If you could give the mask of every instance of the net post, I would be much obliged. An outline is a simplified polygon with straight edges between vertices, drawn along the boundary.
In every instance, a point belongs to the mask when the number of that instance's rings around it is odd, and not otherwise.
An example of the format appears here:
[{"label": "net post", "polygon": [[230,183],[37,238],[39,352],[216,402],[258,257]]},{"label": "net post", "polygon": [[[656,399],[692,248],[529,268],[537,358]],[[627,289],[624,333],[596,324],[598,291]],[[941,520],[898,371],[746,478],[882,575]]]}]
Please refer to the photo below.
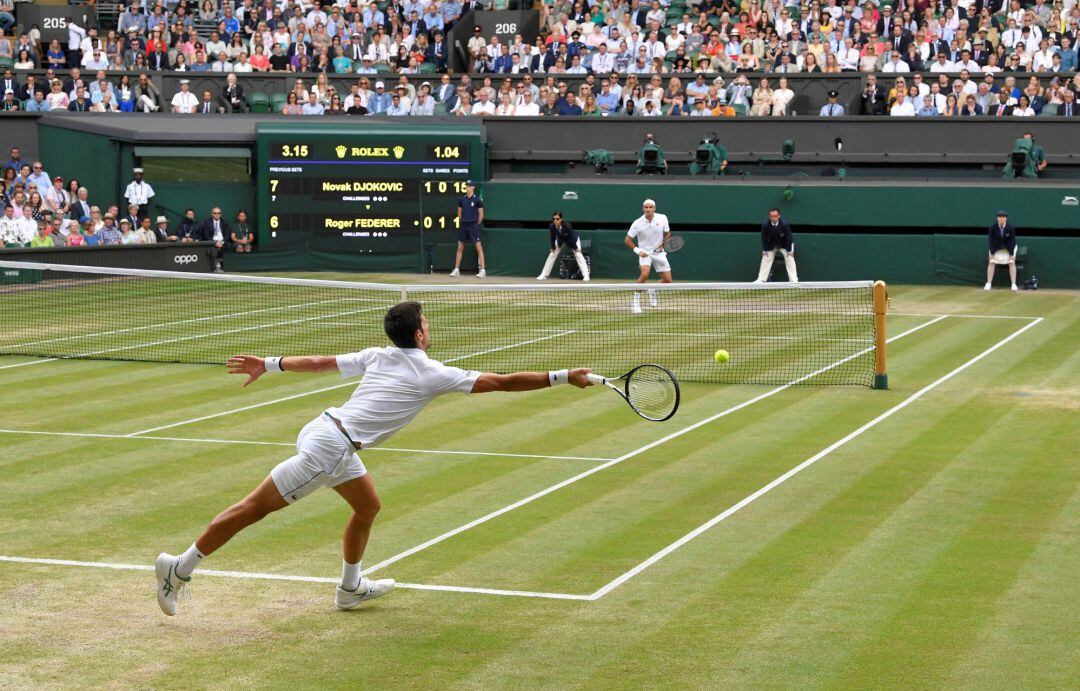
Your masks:
[{"label": "net post", "polygon": [[875,337],[875,360],[874,389],[888,389],[888,378],[886,362],[886,315],[888,303],[887,285],[881,280],[874,282],[873,289],[874,323]]}]

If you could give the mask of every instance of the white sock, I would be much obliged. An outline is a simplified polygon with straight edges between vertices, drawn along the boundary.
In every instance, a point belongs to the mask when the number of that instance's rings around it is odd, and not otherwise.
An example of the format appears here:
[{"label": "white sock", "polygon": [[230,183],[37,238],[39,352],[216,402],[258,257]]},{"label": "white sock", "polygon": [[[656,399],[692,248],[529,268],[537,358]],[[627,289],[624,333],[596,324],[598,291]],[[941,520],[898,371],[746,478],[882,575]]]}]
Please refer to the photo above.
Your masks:
[{"label": "white sock", "polygon": [[341,587],[343,590],[352,591],[356,590],[359,586],[361,578],[361,561],[355,564],[351,564],[343,560],[342,576],[341,581]]},{"label": "white sock", "polygon": [[178,563],[175,568],[176,575],[181,578],[188,578],[191,574],[199,565],[201,561],[206,556],[200,552],[194,543],[179,557]]}]

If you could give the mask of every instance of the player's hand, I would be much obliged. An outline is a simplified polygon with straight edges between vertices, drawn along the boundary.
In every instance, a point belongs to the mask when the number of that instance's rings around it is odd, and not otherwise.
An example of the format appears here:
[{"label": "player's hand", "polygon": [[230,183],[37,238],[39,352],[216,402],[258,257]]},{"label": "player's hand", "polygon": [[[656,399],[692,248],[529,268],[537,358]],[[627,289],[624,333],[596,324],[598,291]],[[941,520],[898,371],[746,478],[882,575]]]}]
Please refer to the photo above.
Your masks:
[{"label": "player's hand", "polygon": [[648,256],[648,253],[643,250],[640,249],[636,250],[636,251],[639,257],[640,257],[644,258]]},{"label": "player's hand", "polygon": [[265,364],[263,358],[251,355],[240,355],[231,357],[227,360],[227,366],[229,374],[247,374],[248,378],[243,385],[245,387],[253,382],[266,372]]},{"label": "player's hand", "polygon": [[586,376],[593,371],[589,368],[577,368],[569,371],[568,380],[570,384],[580,388],[584,388],[593,385]]}]

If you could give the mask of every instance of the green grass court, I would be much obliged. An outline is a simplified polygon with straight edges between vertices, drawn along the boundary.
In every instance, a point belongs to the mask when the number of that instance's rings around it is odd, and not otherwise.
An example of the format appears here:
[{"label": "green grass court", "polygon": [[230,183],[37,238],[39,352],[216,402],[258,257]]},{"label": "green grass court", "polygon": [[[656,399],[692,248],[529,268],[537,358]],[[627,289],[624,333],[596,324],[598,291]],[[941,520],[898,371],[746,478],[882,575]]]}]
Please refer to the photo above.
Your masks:
[{"label": "green grass court", "polygon": [[[723,687],[1074,688],[1080,683],[1080,464],[1076,463],[1080,412],[1080,294],[1059,291],[985,293],[973,288],[891,287],[889,391],[857,387],[684,383],[681,411],[665,424],[641,422],[615,395],[598,388],[439,398],[385,448],[362,453],[384,500],[364,564],[407,585],[367,607],[343,613],[332,608],[347,506],[334,492],[320,492],[248,529],[205,562],[176,618],[163,617],[153,596],[151,567],[159,551],[183,551],[211,517],[254,487],[290,450],[302,425],[352,392],[337,376],[266,376],[246,390],[220,366],[1,357],[0,369],[0,686],[467,688]],[[725,343],[702,343],[705,358]],[[98,563],[81,565],[12,559]]]}]

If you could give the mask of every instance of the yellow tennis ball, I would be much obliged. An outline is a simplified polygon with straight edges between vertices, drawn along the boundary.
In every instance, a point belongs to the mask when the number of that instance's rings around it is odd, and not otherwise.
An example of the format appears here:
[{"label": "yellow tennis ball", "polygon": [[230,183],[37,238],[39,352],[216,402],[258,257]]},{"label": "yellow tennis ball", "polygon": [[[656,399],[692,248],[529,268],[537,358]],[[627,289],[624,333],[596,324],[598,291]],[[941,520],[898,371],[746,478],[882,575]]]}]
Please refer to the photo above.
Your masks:
[{"label": "yellow tennis ball", "polygon": [[722,364],[728,362],[730,358],[729,354],[726,350],[720,349],[715,352],[714,356],[715,362]]}]

